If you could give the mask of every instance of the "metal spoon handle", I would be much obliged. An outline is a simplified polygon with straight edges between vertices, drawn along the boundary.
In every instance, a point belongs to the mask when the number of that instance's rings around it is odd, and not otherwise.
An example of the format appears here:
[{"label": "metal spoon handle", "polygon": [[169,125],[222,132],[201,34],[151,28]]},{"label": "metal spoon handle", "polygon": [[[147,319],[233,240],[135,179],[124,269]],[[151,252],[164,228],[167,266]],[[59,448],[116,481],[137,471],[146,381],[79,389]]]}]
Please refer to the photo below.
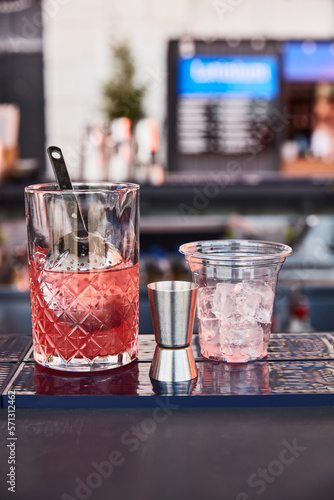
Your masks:
[{"label": "metal spoon handle", "polygon": [[80,208],[78,202],[77,198],[73,191],[73,187],[63,155],[61,149],[55,146],[49,146],[47,150],[52,167],[60,189],[73,192],[73,197],[72,195],[73,202],[67,209],[68,216],[73,228],[73,220],[75,217],[76,223],[75,230],[74,232],[80,233],[80,235],[84,237],[88,236],[88,232],[86,228]]},{"label": "metal spoon handle", "polygon": [[61,149],[55,146],[49,146],[47,150],[52,167],[56,178],[59,185],[60,189],[69,190],[73,190],[73,188],[65,162]]}]

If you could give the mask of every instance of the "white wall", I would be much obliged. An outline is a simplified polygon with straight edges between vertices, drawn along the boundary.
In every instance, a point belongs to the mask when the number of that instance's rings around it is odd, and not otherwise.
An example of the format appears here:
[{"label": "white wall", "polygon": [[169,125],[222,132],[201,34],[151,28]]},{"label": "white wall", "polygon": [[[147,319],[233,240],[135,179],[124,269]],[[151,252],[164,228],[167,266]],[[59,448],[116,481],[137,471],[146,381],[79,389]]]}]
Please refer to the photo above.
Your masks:
[{"label": "white wall", "polygon": [[230,37],[311,38],[334,37],[334,15],[333,0],[43,0],[44,28],[46,116],[47,124],[47,144],[56,144],[62,147],[70,163],[75,167],[80,134],[84,126],[90,119],[101,116],[101,85],[112,73],[110,58],[110,42],[128,39],[136,59],[138,80],[150,84],[145,103],[147,114],[157,119],[161,127],[166,114],[166,57],[168,40],[186,34],[199,38]]}]

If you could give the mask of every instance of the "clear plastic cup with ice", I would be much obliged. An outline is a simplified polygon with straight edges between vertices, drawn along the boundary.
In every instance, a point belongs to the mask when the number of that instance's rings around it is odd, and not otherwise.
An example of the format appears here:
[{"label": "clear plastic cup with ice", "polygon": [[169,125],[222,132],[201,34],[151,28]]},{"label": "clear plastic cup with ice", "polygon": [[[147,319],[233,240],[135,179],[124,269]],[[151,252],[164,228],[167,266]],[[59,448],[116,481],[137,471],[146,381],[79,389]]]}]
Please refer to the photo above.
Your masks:
[{"label": "clear plastic cup with ice", "polygon": [[278,274],[286,258],[292,251],[290,247],[279,243],[247,240],[218,240],[188,243],[180,246],[180,252],[184,254],[192,272],[194,280],[199,286],[197,302],[197,313],[201,351],[202,355],[207,358],[235,363],[241,363],[263,358],[267,355],[268,345],[271,328],[273,308]]}]

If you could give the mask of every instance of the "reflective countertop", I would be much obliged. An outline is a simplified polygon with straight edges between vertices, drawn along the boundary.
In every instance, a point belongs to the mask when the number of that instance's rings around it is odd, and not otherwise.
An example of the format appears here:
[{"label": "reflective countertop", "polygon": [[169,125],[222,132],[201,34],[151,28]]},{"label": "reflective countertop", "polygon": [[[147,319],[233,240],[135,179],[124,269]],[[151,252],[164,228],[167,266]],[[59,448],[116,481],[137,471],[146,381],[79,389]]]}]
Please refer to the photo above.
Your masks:
[{"label": "reflective countertop", "polygon": [[158,383],[150,379],[149,370],[155,346],[154,335],[139,335],[139,359],[124,368],[92,373],[73,374],[46,369],[33,361],[31,336],[19,335],[0,335],[0,378],[1,400],[3,408],[8,405],[8,391],[15,391],[16,407],[38,408],[151,408],[161,404],[177,405],[177,407],[199,407],[328,406],[334,405],[334,333],[298,334],[272,334],[267,358],[246,364],[231,364],[204,359],[200,355],[198,336],[194,336],[192,344],[198,371],[198,380],[182,383]]}]

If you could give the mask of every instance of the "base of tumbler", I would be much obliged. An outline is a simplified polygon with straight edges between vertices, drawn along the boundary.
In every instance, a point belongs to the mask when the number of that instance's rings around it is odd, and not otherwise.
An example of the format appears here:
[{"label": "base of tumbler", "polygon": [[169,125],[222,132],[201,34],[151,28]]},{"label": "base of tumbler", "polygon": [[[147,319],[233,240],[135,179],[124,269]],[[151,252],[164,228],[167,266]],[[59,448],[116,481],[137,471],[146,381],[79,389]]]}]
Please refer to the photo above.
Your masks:
[{"label": "base of tumbler", "polygon": [[92,372],[108,370],[122,367],[134,361],[139,353],[135,352],[131,355],[127,352],[106,356],[97,357],[92,361],[85,358],[72,358],[71,360],[67,361],[62,357],[58,355],[51,355],[45,361],[45,357],[39,353],[34,352],[34,358],[37,363],[45,367],[57,370],[69,372]]},{"label": "base of tumbler", "polygon": [[265,358],[267,355],[267,351],[265,354],[261,354],[261,356],[244,358],[239,357],[223,356],[206,356],[205,354],[201,353],[203,357],[203,358],[212,360],[213,361],[222,361],[225,363],[237,364],[244,363],[250,363],[253,361],[260,361],[258,360]]},{"label": "base of tumbler", "polygon": [[[245,339],[241,336],[236,338],[240,342],[232,342],[230,338],[225,339],[225,330],[221,330],[218,334],[210,337],[202,333],[199,335],[201,354],[204,358],[233,364],[246,363],[263,359],[267,356],[271,329],[271,323],[266,324],[260,324],[261,329],[249,329],[249,337]],[[255,334],[262,334],[260,336]]]},{"label": "base of tumbler", "polygon": [[260,360],[266,357],[267,355],[267,350],[263,351],[260,356],[244,356],[236,354],[232,355],[213,355],[208,353],[205,349],[201,349],[201,354],[204,358],[209,359],[215,361],[236,364],[246,363]]}]

